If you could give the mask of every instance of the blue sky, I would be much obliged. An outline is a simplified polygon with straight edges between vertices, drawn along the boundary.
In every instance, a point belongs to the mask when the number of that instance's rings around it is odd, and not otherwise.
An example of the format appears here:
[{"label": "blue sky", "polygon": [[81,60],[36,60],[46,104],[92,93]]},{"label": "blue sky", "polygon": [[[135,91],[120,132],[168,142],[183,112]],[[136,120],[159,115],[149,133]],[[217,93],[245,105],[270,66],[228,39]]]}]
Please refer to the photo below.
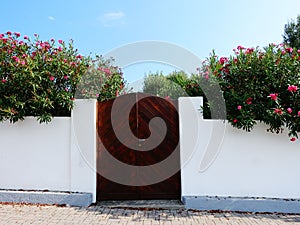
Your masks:
[{"label": "blue sky", "polygon": [[[17,31],[24,35],[33,36],[34,33],[38,33],[43,41],[53,38],[66,40],[73,39],[76,47],[82,55],[95,54],[104,54],[117,47],[138,41],[153,40],[168,42],[178,45],[194,53],[201,59],[205,59],[214,48],[219,56],[229,56],[237,45],[243,45],[247,47],[265,46],[269,43],[282,43],[282,36],[285,24],[291,19],[295,19],[300,12],[300,0],[257,0],[239,1],[230,0],[224,1],[212,0],[208,1],[194,0],[166,0],[162,1],[154,0],[149,1],[141,0],[113,0],[109,1],[95,0],[54,0],[50,1],[32,0],[12,2],[6,0],[1,2],[0,33],[8,31]],[[141,77],[150,70],[152,71],[163,70],[167,71],[174,69],[156,64],[144,63],[124,68],[125,78],[131,82]]]}]

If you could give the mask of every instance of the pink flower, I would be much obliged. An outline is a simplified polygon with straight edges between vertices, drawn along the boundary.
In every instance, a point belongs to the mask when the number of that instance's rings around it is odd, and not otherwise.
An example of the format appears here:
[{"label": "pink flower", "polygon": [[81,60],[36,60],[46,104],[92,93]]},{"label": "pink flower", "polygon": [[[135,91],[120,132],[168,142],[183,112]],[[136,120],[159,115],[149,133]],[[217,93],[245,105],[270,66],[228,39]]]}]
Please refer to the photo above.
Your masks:
[{"label": "pink flower", "polygon": [[293,52],[293,48],[289,47],[290,48],[286,48],[286,51],[292,53]]},{"label": "pink flower", "polygon": [[17,57],[14,58],[15,62],[19,63],[20,61],[21,60]]},{"label": "pink flower", "polygon": [[59,45],[60,44],[63,44],[63,40],[58,40]]},{"label": "pink flower", "polygon": [[66,75],[63,77],[66,81],[68,78],[68,76]]},{"label": "pink flower", "polygon": [[239,104],[237,107],[238,110],[241,110],[242,108],[241,104],[240,106]]},{"label": "pink flower", "polygon": [[283,111],[279,108],[278,108],[274,110],[274,113],[281,115],[283,114]]},{"label": "pink flower", "polygon": [[24,65],[25,65],[25,61],[21,61],[21,64]]},{"label": "pink flower", "polygon": [[238,121],[239,120],[235,119],[234,118],[233,123],[237,123]]},{"label": "pink flower", "polygon": [[289,140],[293,142],[297,140],[295,139],[297,138],[293,137]]},{"label": "pink flower", "polygon": [[246,104],[251,105],[252,103],[252,98],[251,97],[246,100]]},{"label": "pink flower", "polygon": [[300,116],[300,111],[298,111],[298,116]]},{"label": "pink flower", "polygon": [[223,63],[228,62],[228,58],[224,57],[221,57],[219,61],[220,63],[221,64],[225,64]]},{"label": "pink flower", "polygon": [[296,53],[300,53],[300,49],[296,51],[298,52]]},{"label": "pink flower", "polygon": [[167,100],[170,100],[170,96],[165,96],[166,101]]},{"label": "pink flower", "polygon": [[278,96],[278,94],[276,93],[272,93],[268,96],[270,96],[272,100],[276,101]]},{"label": "pink flower", "polygon": [[287,108],[287,111],[290,115],[292,113],[292,109],[291,108]]},{"label": "pink flower", "polygon": [[245,53],[246,54],[251,54],[254,50],[254,48],[247,48],[247,49]]},{"label": "pink flower", "polygon": [[11,31],[7,31],[6,35],[7,34],[8,35],[12,35],[12,32]]},{"label": "pink flower", "polygon": [[101,68],[99,69],[108,75],[112,74],[111,73],[110,69],[108,68]]},{"label": "pink flower", "polygon": [[282,53],[283,55],[287,53],[286,52],[285,50],[282,50]]},{"label": "pink flower", "polygon": [[297,92],[298,87],[294,85],[290,85],[288,88],[288,91],[293,92]]},{"label": "pink flower", "polygon": [[244,50],[246,48],[242,46],[237,46],[237,48],[240,52],[240,50]]},{"label": "pink flower", "polygon": [[20,37],[20,33],[19,32],[15,32],[14,34],[16,37]]},{"label": "pink flower", "polygon": [[78,59],[82,59],[83,58],[80,54],[75,57]]},{"label": "pink flower", "polygon": [[7,81],[7,80],[3,78],[1,82],[4,83],[8,82]]},{"label": "pink flower", "polygon": [[49,81],[53,81],[55,79],[52,75],[49,79],[51,80]]}]

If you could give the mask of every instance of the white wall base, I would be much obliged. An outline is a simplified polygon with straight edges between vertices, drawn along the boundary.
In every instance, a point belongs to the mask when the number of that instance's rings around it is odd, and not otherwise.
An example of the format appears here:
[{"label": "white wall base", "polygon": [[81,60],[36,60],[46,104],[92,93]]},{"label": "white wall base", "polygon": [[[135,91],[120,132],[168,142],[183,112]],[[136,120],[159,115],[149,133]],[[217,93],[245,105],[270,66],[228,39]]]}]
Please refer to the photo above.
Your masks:
[{"label": "white wall base", "polygon": [[300,199],[282,199],[260,198],[251,198],[247,197],[243,198],[239,197],[239,198],[235,197],[199,196],[183,196],[182,200],[185,205],[186,209],[207,210],[235,211],[244,212],[267,212],[290,213],[300,213]]},{"label": "white wall base", "polygon": [[4,191],[0,191],[0,202],[13,203],[20,203],[43,204],[50,204],[65,205],[85,207],[90,205],[91,203],[92,205],[92,194],[90,193],[78,193],[56,192],[28,191],[18,191],[2,190]]}]

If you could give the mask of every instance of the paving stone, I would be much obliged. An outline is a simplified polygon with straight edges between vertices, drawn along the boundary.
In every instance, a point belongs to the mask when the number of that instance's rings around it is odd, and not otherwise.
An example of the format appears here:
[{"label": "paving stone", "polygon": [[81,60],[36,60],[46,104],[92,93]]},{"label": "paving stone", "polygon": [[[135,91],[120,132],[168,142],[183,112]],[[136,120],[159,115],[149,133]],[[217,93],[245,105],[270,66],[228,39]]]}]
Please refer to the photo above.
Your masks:
[{"label": "paving stone", "polygon": [[296,224],[300,224],[300,214],[283,214],[269,213],[271,214],[224,212],[193,211],[184,209],[143,209],[135,208],[137,209],[119,208],[113,208],[104,206],[76,207],[41,206],[37,205],[15,204],[0,204],[0,208],[1,224],[40,224],[44,225],[59,224],[86,224],[91,225],[95,224],[110,225],[159,225],[163,224],[168,225],[183,225],[193,224],[191,225],[201,224],[212,225],[219,224],[242,225],[242,224],[253,225],[263,224],[276,225],[287,224],[291,225]]}]

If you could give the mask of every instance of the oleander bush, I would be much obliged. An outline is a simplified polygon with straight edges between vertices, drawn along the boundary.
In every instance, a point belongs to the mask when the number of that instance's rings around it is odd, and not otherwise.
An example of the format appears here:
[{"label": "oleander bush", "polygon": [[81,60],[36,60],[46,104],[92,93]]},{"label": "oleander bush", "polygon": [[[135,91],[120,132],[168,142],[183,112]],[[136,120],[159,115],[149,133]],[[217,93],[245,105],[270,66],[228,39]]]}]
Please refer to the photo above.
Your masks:
[{"label": "oleander bush", "polygon": [[76,86],[80,80],[81,76],[86,72],[88,65],[88,59],[80,55],[73,46],[73,42],[66,43],[62,40],[54,41],[56,40],[45,41],[39,40],[39,36],[35,33],[35,40],[32,41],[28,36],[21,37],[20,33],[8,32],[4,34],[0,34],[0,121],[10,120],[12,122],[23,120],[25,116],[36,116],[39,122],[49,122],[53,116],[69,116],[72,108]]},{"label": "oleander bush", "polygon": [[91,61],[90,65],[86,73],[83,74],[80,82],[78,85],[76,93],[76,98],[92,98],[96,99],[101,102],[115,98],[119,95],[126,93],[126,89],[125,86],[126,82],[124,79],[123,74],[120,68],[113,65],[114,58],[106,59],[102,56],[96,55],[96,59]]},{"label": "oleander bush", "polygon": [[[250,131],[258,121],[262,122],[268,125],[268,131],[279,133],[287,127],[291,141],[295,141],[300,131],[300,91],[298,87],[300,87],[300,50],[281,44],[271,44],[263,49],[255,48],[246,48],[239,46],[233,51],[236,53],[228,58],[224,57],[219,57],[213,52],[206,62],[198,76],[202,78],[198,80],[201,82],[212,79],[212,83],[217,82],[220,86],[225,100],[227,117],[228,121],[235,127]],[[211,106],[207,102],[203,110],[212,110]]]}]

